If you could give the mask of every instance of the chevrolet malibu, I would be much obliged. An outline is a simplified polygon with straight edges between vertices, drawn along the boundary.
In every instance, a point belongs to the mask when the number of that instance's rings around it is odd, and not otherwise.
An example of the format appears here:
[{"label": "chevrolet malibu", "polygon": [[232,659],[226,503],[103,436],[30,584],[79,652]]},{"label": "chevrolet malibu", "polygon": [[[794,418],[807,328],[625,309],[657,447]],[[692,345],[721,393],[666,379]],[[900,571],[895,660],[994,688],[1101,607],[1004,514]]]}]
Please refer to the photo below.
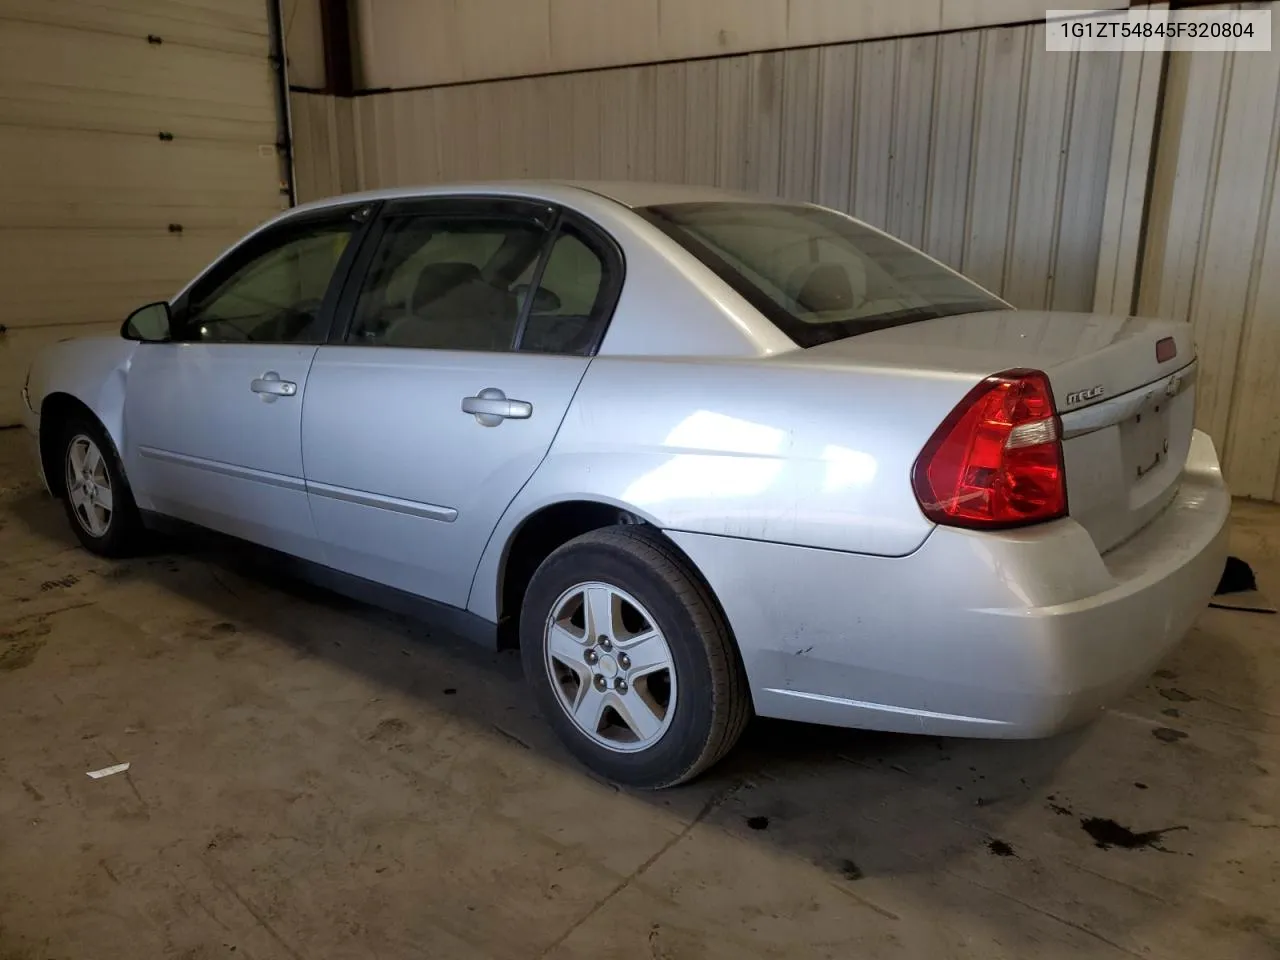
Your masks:
[{"label": "chevrolet malibu", "polygon": [[1150,672],[1205,607],[1224,565],[1229,503],[1212,440],[1193,428],[1197,363],[1188,325],[1149,319],[1020,310],[889,235],[831,209],[687,187],[543,182],[405,189],[341,197],[295,208],[251,232],[173,298],[134,311],[116,337],[64,341],[34,362],[23,393],[43,478],[85,548],[115,558],[137,548],[149,528],[193,525],[258,545],[325,585],[397,609],[442,617],[450,628],[490,645],[519,644],[532,696],[578,760],[616,782],[655,789],[693,778],[731,750],[751,714],[852,727],[959,737],[1038,738],[1084,721]]}]

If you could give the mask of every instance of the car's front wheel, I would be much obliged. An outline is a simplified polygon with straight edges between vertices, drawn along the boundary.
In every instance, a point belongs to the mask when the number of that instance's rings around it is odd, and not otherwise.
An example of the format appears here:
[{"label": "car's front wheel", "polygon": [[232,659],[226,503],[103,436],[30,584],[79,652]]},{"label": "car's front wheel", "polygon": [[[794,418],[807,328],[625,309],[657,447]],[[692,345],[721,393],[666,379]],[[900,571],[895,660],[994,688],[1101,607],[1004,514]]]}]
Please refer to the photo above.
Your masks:
[{"label": "car's front wheel", "polygon": [[750,694],[737,650],[713,598],[686,561],[659,534],[638,525],[596,530],[572,540],[551,554],[537,570],[527,591],[521,615],[521,643],[524,668],[545,715],[566,746],[581,762],[614,782],[654,790],[687,781],[719,760],[736,743],[750,715]]},{"label": "car's front wheel", "polygon": [[115,448],[105,430],[87,417],[70,418],[62,430],[61,455],[64,506],[74,532],[84,547],[97,554],[110,557],[126,556],[136,551],[143,537],[141,521]]}]

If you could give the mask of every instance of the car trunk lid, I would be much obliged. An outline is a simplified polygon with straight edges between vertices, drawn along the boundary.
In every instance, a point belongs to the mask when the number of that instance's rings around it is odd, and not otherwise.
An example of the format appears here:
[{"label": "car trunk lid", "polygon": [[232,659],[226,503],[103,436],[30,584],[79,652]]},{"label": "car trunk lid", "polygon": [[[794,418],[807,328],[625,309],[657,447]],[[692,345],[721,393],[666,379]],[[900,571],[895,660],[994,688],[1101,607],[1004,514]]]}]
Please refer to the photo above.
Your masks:
[{"label": "car trunk lid", "polygon": [[1045,311],[1000,310],[926,320],[855,336],[805,351],[814,360],[845,360],[919,369],[923,373],[971,374],[977,378],[1017,367],[1042,370],[1049,378],[1062,421],[1069,514],[1087,530],[1103,553],[1136,533],[1173,498],[1191,442],[1194,413],[1195,354],[1190,325],[1154,319]]}]

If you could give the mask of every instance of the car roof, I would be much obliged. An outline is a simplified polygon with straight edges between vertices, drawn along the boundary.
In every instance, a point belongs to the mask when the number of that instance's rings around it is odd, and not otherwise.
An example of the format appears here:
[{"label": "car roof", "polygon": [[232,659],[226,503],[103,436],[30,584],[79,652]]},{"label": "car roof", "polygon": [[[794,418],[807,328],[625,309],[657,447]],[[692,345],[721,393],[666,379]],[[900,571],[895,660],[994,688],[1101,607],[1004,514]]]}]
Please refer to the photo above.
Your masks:
[{"label": "car roof", "polygon": [[299,205],[290,211],[313,210],[353,202],[441,196],[516,196],[571,204],[585,195],[604,197],[631,209],[671,203],[704,202],[759,201],[766,198],[756,195],[706,186],[626,181],[602,181],[530,180],[451,182],[428,185],[397,187],[333,196]]}]

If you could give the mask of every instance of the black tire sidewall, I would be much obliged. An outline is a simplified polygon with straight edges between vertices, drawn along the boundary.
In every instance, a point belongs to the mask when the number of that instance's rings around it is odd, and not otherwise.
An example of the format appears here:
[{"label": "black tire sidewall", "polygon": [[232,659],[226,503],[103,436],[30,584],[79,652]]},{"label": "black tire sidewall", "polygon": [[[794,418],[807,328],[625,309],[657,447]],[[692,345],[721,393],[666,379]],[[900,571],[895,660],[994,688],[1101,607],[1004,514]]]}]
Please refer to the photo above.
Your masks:
[{"label": "black tire sidewall", "polygon": [[[74,533],[83,546],[92,552],[105,556],[120,556],[130,552],[138,532],[139,522],[131,493],[118,454],[108,434],[98,423],[84,416],[71,417],[64,425],[59,444],[58,468],[61,472],[60,481],[63,488],[63,506]],[[106,534],[100,537],[92,536],[83,526],[72,503],[67,483],[69,445],[78,436],[89,437],[98,448],[111,484],[113,505]]]},{"label": "black tire sidewall", "polygon": [[[621,784],[655,788],[681,781],[704,754],[713,732],[713,673],[707,650],[692,614],[671,583],[631,550],[597,541],[569,544],[552,554],[534,575],[525,597],[520,620],[521,649],[524,670],[544,715],[570,751],[584,764]],[[650,613],[667,641],[673,660],[676,683],[676,708],[668,729],[654,746],[634,753],[619,753],[602,747],[580,731],[561,706],[548,673],[544,651],[544,627],[553,605],[567,589],[586,581],[606,582],[631,594]]]}]

